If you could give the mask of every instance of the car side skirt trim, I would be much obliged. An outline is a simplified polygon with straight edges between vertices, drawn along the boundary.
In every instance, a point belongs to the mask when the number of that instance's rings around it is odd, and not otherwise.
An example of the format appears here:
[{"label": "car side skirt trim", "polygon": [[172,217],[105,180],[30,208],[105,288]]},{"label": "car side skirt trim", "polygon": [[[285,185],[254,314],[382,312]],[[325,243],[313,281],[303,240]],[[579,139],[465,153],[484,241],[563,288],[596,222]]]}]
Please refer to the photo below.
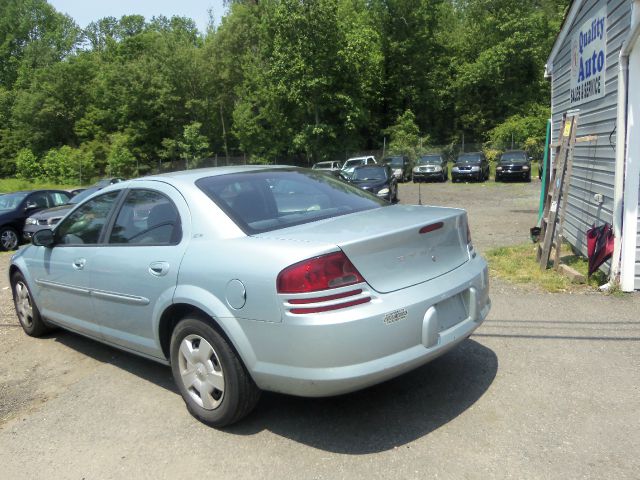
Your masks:
[{"label": "car side skirt trim", "polygon": [[36,284],[41,287],[51,288],[52,289],[77,294],[115,301],[122,303],[137,305],[147,305],[150,303],[150,299],[144,297],[99,290],[94,290],[71,285],[37,279]]}]

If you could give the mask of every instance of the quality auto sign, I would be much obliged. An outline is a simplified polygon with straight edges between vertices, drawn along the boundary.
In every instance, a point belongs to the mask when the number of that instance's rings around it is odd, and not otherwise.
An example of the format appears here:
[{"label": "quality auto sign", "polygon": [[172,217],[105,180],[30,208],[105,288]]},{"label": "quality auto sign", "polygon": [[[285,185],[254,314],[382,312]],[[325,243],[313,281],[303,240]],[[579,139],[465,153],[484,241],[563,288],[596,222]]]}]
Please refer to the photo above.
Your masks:
[{"label": "quality auto sign", "polygon": [[603,7],[581,25],[580,29],[575,33],[572,42],[571,84],[570,95],[570,104],[574,106],[603,97],[605,93],[606,51],[606,26],[607,8]]}]

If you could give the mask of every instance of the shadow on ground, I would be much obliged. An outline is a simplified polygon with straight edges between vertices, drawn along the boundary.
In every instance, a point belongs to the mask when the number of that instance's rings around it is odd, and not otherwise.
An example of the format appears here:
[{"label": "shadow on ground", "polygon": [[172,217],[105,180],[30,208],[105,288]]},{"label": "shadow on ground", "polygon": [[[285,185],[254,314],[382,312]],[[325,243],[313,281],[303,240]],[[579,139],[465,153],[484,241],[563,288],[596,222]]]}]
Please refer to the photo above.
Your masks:
[{"label": "shadow on ground", "polygon": [[[430,363],[407,374],[379,385],[352,394],[322,399],[310,399],[265,392],[254,412],[241,422],[226,429],[229,434],[250,436],[266,430],[300,443],[331,452],[347,454],[368,454],[392,449],[406,444],[422,437],[451,421],[470,407],[488,390],[497,373],[498,361],[494,351],[472,340],[466,340],[452,351]],[[103,345],[73,334],[57,333],[56,341],[105,363],[109,363],[177,394],[169,368]],[[186,408],[178,414],[188,415]]]}]

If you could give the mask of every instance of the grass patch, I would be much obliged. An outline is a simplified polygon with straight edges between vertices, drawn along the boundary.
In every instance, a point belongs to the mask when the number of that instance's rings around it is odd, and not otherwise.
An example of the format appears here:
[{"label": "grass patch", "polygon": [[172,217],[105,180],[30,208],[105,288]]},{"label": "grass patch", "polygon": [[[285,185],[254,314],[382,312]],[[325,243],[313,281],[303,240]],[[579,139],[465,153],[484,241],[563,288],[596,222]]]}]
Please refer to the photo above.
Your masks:
[{"label": "grass patch", "polygon": [[23,190],[50,189],[68,190],[77,187],[73,185],[64,185],[40,182],[35,182],[23,179],[9,178],[0,179],[0,193],[5,193]]},{"label": "grass patch", "polygon": [[[559,292],[576,291],[595,288],[607,282],[608,278],[603,272],[598,271],[588,279],[587,284],[580,285],[571,282],[570,279],[552,269],[541,270],[536,259],[537,245],[529,243],[515,246],[496,248],[488,251],[485,255],[489,265],[489,269],[492,276],[517,284],[534,286],[548,292]],[[570,251],[565,251],[566,246],[561,252],[561,262],[570,266],[587,277],[588,263],[587,259]]]}]

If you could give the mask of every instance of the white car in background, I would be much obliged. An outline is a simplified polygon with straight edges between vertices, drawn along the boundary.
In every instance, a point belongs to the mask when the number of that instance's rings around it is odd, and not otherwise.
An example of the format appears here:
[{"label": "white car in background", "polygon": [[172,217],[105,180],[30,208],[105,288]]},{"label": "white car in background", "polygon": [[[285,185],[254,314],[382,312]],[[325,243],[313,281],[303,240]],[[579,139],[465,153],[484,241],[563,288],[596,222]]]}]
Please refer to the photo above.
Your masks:
[{"label": "white car in background", "polygon": [[377,163],[374,156],[362,156],[358,157],[353,157],[346,160],[341,169],[340,174],[343,178],[350,178],[353,173],[355,168],[359,166],[370,165],[376,165]]}]

